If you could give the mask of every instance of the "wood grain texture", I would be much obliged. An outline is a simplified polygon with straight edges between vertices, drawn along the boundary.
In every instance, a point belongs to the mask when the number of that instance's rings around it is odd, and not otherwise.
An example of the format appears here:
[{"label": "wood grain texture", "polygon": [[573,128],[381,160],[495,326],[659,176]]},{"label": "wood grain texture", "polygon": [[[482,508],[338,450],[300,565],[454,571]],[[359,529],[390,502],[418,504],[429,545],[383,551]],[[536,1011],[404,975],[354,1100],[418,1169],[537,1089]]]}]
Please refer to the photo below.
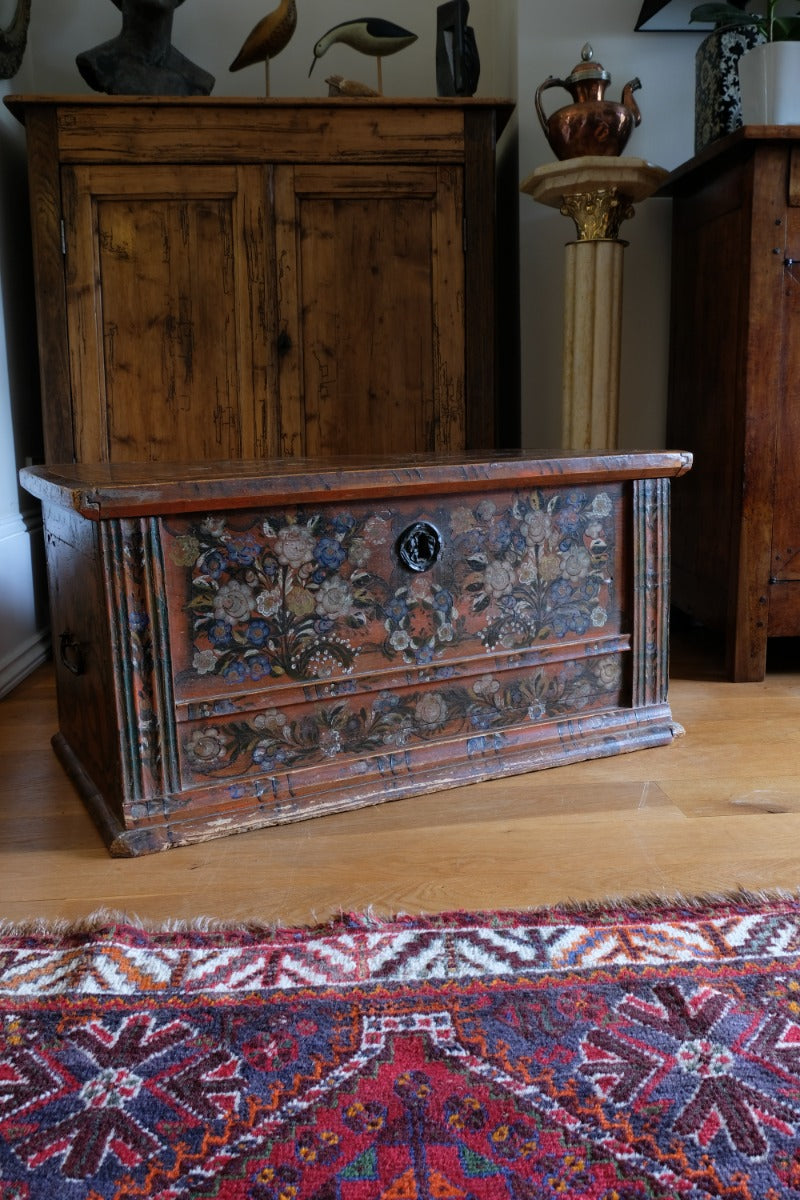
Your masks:
[{"label": "wood grain texture", "polygon": [[184,848],[180,853],[128,860],[111,859],[92,820],[47,743],[57,723],[53,666],[44,666],[0,702],[0,916],[9,919],[79,919],[102,907],[157,921],[207,917],[309,925],[341,913],[370,909],[376,914],[482,908],[501,909],[649,894],[698,895],[738,888],[796,890],[800,837],[800,793],[796,768],[800,747],[795,701],[800,683],[800,654],[786,645],[772,644],[765,681],[753,684],[726,683],[722,642],[677,631],[672,636],[671,706],[687,735],[672,746],[485,783]]},{"label": "wood grain texture", "polygon": [[773,616],[770,605],[780,573],[776,553],[785,561],[800,542],[794,497],[797,479],[795,422],[796,363],[793,266],[785,264],[797,242],[796,211],[792,206],[794,146],[790,130],[759,129],[726,139],[671,175],[665,189],[674,199],[671,377],[666,434],[695,453],[699,464],[676,503],[673,515],[673,595],[678,606],[699,620],[726,633],[731,679],[756,681],[763,676],[768,636],[794,634],[800,629],[800,593],[788,588],[777,597]]},{"label": "wood grain texture", "polygon": [[199,101],[185,103],[30,97],[8,101],[26,123],[32,143],[30,171],[45,423],[50,429],[47,461],[183,461],[281,455],[445,451],[496,445],[503,428],[500,404],[517,409],[517,397],[500,397],[495,336],[496,139],[512,108],[504,101],[324,102]]},{"label": "wood grain texture", "polygon": [[[35,268],[35,293],[39,365],[42,394],[50,389],[53,395],[67,396],[71,394],[64,270],[61,240],[62,201],[55,114],[51,106],[47,106],[32,114],[27,128],[28,177],[36,183],[30,190],[32,245]],[[71,405],[62,402],[43,406],[43,429],[45,454],[48,461],[72,461],[75,451]]]},{"label": "wood grain texture", "polygon": [[351,455],[319,459],[299,458],[221,462],[135,464],[131,463],[78,463],[26,468],[19,474],[23,486],[43,502],[72,508],[92,521],[123,515],[149,516],[177,511],[194,512],[216,506],[234,509],[260,504],[313,503],[337,498],[348,501],[392,494],[406,496],[492,490],[498,487],[530,487],[552,485],[567,477],[574,485],[594,481],[681,477],[692,468],[692,455],[680,451],[620,452],[601,454],[555,451],[549,454],[519,451],[373,456]]}]

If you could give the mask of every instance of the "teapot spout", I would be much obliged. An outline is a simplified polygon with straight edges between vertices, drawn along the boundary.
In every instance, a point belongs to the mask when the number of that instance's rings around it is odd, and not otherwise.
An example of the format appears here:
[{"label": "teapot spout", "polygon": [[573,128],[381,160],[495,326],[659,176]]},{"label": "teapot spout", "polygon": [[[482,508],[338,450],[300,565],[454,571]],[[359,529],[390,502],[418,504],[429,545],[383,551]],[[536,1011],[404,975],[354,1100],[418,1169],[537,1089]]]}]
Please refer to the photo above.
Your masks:
[{"label": "teapot spout", "polygon": [[641,112],[633,96],[633,92],[641,88],[641,82],[637,76],[625,85],[623,89],[621,103],[630,113],[633,118],[635,126],[641,125]]}]

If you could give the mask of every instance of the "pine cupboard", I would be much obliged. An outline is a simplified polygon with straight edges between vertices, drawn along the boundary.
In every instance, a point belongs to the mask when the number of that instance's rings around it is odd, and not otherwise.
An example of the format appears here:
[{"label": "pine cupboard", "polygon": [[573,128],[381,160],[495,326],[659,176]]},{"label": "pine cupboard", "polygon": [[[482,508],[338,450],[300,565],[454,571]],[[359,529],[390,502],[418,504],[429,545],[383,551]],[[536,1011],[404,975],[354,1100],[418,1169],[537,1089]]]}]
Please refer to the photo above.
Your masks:
[{"label": "pine cupboard", "polygon": [[215,461],[351,453],[453,452],[517,444],[515,404],[501,406],[496,308],[496,142],[512,111],[511,102],[487,100],[282,100],[32,96],[6,98],[7,106],[26,126],[45,445],[47,462]]}]

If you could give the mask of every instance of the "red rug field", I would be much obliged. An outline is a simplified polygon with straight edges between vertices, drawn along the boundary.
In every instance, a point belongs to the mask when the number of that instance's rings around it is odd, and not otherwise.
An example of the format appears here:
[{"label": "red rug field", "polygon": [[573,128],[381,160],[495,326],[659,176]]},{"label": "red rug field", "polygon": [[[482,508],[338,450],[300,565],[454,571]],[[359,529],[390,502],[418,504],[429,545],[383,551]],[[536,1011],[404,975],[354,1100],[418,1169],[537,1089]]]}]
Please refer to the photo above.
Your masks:
[{"label": "red rug field", "polygon": [[528,913],[458,914],[384,921],[347,917],[324,929],[148,931],[133,923],[100,918],[81,930],[8,930],[0,936],[0,1198],[6,1200],[107,1200],[196,1197],[218,1200],[656,1200],[785,1200],[800,1193],[800,905],[793,900],[740,898],[670,907],[654,905]]}]

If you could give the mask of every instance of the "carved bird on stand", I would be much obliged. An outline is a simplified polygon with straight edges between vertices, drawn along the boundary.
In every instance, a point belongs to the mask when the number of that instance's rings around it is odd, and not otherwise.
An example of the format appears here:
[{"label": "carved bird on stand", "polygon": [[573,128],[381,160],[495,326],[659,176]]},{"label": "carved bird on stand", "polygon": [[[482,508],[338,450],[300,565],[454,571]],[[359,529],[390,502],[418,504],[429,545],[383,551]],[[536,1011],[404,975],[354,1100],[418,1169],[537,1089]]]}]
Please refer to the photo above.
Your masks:
[{"label": "carved bird on stand", "polygon": [[362,53],[376,58],[378,69],[378,93],[383,94],[382,79],[382,57],[393,54],[414,43],[417,39],[417,35],[387,20],[376,18],[361,18],[341,23],[333,27],[319,39],[314,47],[314,56],[309,72],[310,76],[318,58],[322,57],[334,43],[343,43]]},{"label": "carved bird on stand", "polygon": [[269,67],[270,59],[276,57],[286,46],[295,32],[297,20],[296,0],[280,0],[278,7],[259,21],[251,31],[230,67],[230,71],[234,72],[259,62],[265,62],[266,84],[266,95],[270,95],[269,76]]}]

